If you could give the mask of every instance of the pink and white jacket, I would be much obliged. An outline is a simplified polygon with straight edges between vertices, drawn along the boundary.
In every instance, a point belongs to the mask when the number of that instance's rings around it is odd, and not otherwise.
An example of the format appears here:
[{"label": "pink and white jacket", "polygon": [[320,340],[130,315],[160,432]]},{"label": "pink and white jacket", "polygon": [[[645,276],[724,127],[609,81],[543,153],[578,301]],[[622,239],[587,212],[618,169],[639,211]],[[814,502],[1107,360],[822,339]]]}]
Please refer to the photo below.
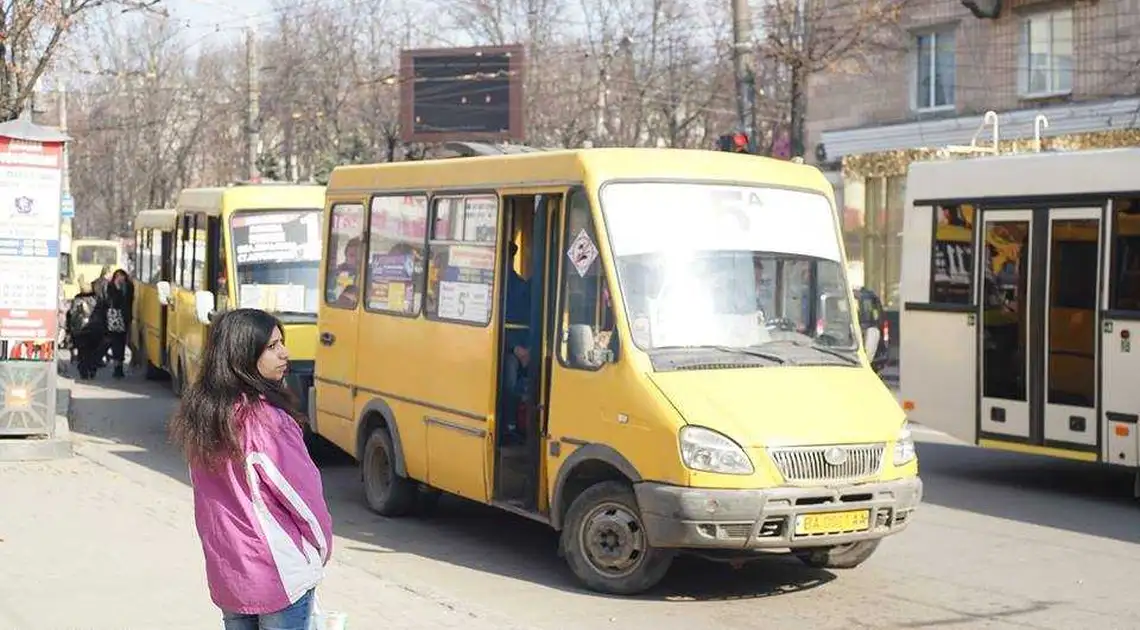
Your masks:
[{"label": "pink and white jacket", "polygon": [[324,496],[320,474],[306,449],[301,428],[288,414],[264,401],[236,406],[234,414],[241,432],[242,460],[229,462],[213,471],[191,465],[190,472],[194,495],[196,525],[204,551],[208,584],[213,602],[226,613],[265,614],[283,610],[321,582],[332,547],[332,521]]}]

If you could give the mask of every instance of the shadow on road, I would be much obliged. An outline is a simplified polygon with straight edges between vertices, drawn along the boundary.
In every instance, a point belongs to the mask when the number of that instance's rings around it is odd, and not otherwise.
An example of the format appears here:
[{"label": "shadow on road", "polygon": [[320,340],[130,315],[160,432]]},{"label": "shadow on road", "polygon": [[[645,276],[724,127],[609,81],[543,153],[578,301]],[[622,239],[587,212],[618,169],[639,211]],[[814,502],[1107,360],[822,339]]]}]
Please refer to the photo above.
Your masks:
[{"label": "shadow on road", "polygon": [[925,484],[924,502],[985,515],[1140,544],[1140,507],[1132,497],[1134,473],[1116,467],[952,444],[923,442],[918,445],[920,472]]},{"label": "shadow on road", "polygon": [[[320,465],[337,536],[359,543],[346,545],[353,552],[409,554],[445,563],[595,597],[604,597],[582,590],[557,552],[558,534],[545,525],[457,497],[445,496],[432,516],[397,519],[381,518],[364,507],[358,467],[353,459],[327,443],[316,447],[313,455]],[[69,386],[73,388],[74,432],[124,445],[112,449],[114,455],[188,485],[188,470],[182,458],[168,442],[165,425],[176,404],[166,383],[144,381],[137,375],[117,381],[102,373],[95,382]],[[832,573],[807,567],[794,558],[774,556],[765,558],[736,569],[724,564],[686,557],[679,558],[665,580],[652,592],[639,599],[683,602],[752,599],[794,593],[821,586],[835,578]]]}]

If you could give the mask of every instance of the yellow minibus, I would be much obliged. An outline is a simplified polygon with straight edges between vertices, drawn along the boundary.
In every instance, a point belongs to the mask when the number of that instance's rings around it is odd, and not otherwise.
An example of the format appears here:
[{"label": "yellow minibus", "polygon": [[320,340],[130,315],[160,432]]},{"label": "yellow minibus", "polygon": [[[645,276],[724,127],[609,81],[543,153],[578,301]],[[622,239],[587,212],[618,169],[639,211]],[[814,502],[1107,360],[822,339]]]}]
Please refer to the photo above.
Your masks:
[{"label": "yellow minibus", "polygon": [[172,209],[147,209],[139,212],[134,219],[135,241],[134,312],[131,335],[134,350],[135,363],[145,367],[146,378],[156,378],[168,372],[169,360],[167,342],[167,306],[162,303],[159,297],[158,285],[162,282],[169,282],[172,276],[173,245],[177,213]]},{"label": "yellow minibus", "polygon": [[112,271],[120,268],[127,269],[126,256],[120,241],[114,240],[88,239],[76,239],[72,241],[71,256],[72,269],[76,285],[80,285],[86,282],[93,282],[100,277],[100,272],[104,266],[110,266]]},{"label": "yellow minibus", "polygon": [[[444,491],[537,520],[561,531],[560,551],[581,583],[598,592],[641,593],[661,580],[678,552],[740,562],[773,551],[791,552],[812,566],[849,569],[869,558],[884,537],[905,529],[922,496],[914,445],[898,402],[871,369],[859,332],[831,185],[814,167],[746,155],[673,149],[586,149],[337,167],[328,183],[316,375],[311,405],[315,431],[360,461],[367,505],[378,514],[397,517],[426,507]],[[866,341],[877,347],[876,328]]]},{"label": "yellow minibus", "polygon": [[321,209],[324,203],[324,186],[277,183],[238,184],[225,187],[182,190],[176,206],[171,277],[157,283],[159,301],[168,307],[166,347],[173,390],[177,393],[198,374],[207,329],[215,314],[230,308],[251,307],[269,311],[282,322],[290,357],[288,383],[305,404],[311,384],[316,340],[317,307],[319,298],[318,270],[321,256]]}]

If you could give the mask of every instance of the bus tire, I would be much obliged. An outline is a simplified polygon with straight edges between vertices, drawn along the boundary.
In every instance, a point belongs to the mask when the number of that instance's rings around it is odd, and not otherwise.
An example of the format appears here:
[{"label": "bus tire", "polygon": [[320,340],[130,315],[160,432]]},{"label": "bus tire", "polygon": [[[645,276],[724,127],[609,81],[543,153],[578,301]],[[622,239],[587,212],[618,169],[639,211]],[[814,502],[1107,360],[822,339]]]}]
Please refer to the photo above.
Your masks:
[{"label": "bus tire", "polygon": [[875,551],[879,545],[882,539],[875,539],[828,547],[814,548],[798,551],[796,555],[807,565],[819,569],[853,569],[865,562]]},{"label": "bus tire", "polygon": [[666,574],[675,556],[675,551],[650,546],[634,493],[628,483],[617,481],[604,481],[589,487],[574,499],[569,508],[560,541],[561,551],[575,576],[589,589],[601,593],[617,595],[633,595],[645,592],[659,583]]},{"label": "bus tire", "polygon": [[418,491],[417,484],[406,478],[400,476],[395,469],[395,450],[386,428],[381,427],[373,430],[366,441],[361,466],[366,503],[370,510],[382,516],[391,517],[406,516],[416,508]]}]

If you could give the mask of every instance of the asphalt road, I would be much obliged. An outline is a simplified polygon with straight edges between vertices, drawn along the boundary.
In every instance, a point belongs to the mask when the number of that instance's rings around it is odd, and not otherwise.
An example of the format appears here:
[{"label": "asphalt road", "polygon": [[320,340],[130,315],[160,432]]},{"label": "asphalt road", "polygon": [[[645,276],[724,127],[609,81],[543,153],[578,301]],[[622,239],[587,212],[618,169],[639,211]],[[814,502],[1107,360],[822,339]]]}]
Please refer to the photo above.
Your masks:
[{"label": "asphalt road", "polygon": [[[787,628],[974,628],[1140,629],[1140,505],[1131,499],[1132,477],[1109,468],[976,449],[954,443],[944,436],[920,432],[919,458],[927,496],[908,530],[884,542],[874,557],[857,570],[832,572],[810,569],[793,559],[773,558],[738,569],[697,560],[678,561],[664,583],[651,594],[635,598],[604,597],[581,590],[556,554],[556,534],[537,523],[461,500],[446,498],[432,517],[400,520],[378,518],[363,507],[358,473],[350,460],[336,454],[322,457],[326,488],[336,524],[338,560],[421,593],[428,593],[442,605],[510,620],[516,628],[553,629],[642,628],[660,630]],[[74,431],[90,437],[89,447],[105,450],[172,492],[186,493],[186,467],[165,441],[164,423],[175,403],[164,384],[138,381],[113,382],[103,374],[97,383],[74,386]]]}]

